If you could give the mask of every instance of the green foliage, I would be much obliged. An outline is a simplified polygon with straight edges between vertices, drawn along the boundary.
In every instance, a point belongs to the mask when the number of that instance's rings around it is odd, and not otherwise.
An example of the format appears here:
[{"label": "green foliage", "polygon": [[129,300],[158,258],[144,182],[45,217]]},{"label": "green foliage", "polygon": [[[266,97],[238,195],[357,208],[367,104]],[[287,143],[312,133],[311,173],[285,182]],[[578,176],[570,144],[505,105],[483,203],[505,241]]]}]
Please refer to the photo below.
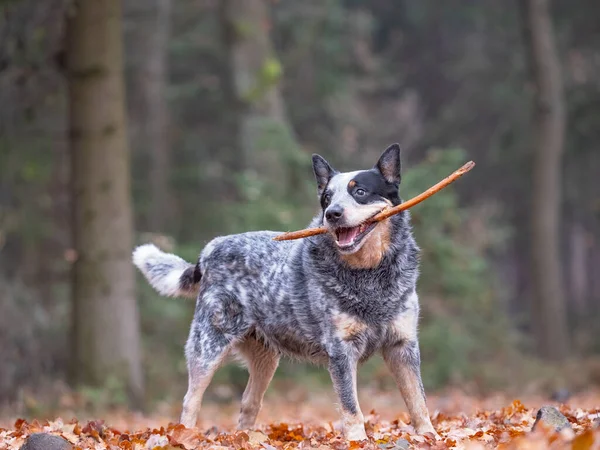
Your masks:
[{"label": "green foliage", "polygon": [[[304,226],[310,219],[315,207],[312,203],[314,188],[311,173],[310,159],[306,153],[301,151],[293,132],[285,122],[270,118],[259,117],[252,120],[252,130],[250,134],[253,138],[253,143],[250,147],[250,158],[258,160],[254,165],[257,169],[244,171],[235,175],[237,190],[241,197],[240,201],[226,207],[227,216],[234,219],[228,221],[230,232],[239,232],[258,229],[284,230]],[[271,174],[269,178],[264,174]]]},{"label": "green foliage", "polygon": [[464,381],[471,373],[472,367],[470,363],[470,357],[474,349],[476,338],[461,328],[464,319],[460,319],[460,325],[455,317],[433,315],[431,319],[427,320],[421,327],[420,336],[420,343],[423,362],[422,373],[425,386],[432,388],[439,388],[453,382]]},{"label": "green foliage", "polygon": [[0,135],[0,178],[5,185],[12,186],[13,203],[0,208],[0,235],[4,234],[11,238],[20,239],[28,243],[34,243],[53,232],[51,221],[43,215],[52,207],[52,198],[48,192],[38,192],[51,181],[53,167],[53,156],[50,148],[51,142],[47,139],[30,139],[26,142],[6,140]]},{"label": "green foliage", "polygon": [[[426,385],[437,387],[450,383],[472,378],[478,371],[479,365],[493,358],[496,353],[510,347],[513,343],[506,313],[494,292],[495,282],[487,257],[492,248],[479,246],[477,237],[471,234],[468,223],[474,212],[460,206],[455,186],[450,186],[411,210],[415,234],[422,251],[421,274],[419,285],[423,315],[420,336],[423,359],[423,374]],[[430,151],[424,161],[409,170],[403,178],[401,191],[403,198],[409,198],[423,191],[461,166],[468,159],[463,151],[456,149]],[[485,228],[486,233],[495,234],[498,238],[490,242],[501,242],[506,233],[502,222],[489,222]]]},{"label": "green foliage", "polygon": [[110,376],[105,381],[103,385],[99,386],[83,386],[79,388],[79,394],[81,395],[83,403],[88,410],[95,411],[105,411],[112,408],[119,407],[123,407],[128,405],[128,397],[126,387],[120,378],[115,376]]},{"label": "green foliage", "polygon": [[[66,309],[43,304],[39,299],[40,294],[36,289],[17,281],[9,279],[2,273],[0,277],[0,341],[7,345],[0,346],[0,357],[3,362],[3,369],[0,373],[0,398],[13,401],[19,393],[15,386],[27,383],[33,386],[41,384],[45,378],[62,375],[57,368],[65,357],[57,357],[58,352],[67,348],[67,333],[68,327],[64,325],[68,315]],[[49,295],[48,290],[43,293]]]},{"label": "green foliage", "polygon": [[299,208],[274,189],[271,183],[264,181],[252,172],[246,172],[240,176],[238,185],[243,196],[241,202],[227,208],[232,219],[229,223],[229,229],[233,232],[239,232],[264,229],[283,230],[293,229],[303,222],[307,222],[306,208]]},{"label": "green foliage", "polygon": [[279,61],[275,57],[271,56],[266,59],[257,74],[255,74],[252,86],[247,91],[242,94],[243,99],[249,103],[255,102],[263,98],[270,89],[278,83],[282,76],[282,67]]}]

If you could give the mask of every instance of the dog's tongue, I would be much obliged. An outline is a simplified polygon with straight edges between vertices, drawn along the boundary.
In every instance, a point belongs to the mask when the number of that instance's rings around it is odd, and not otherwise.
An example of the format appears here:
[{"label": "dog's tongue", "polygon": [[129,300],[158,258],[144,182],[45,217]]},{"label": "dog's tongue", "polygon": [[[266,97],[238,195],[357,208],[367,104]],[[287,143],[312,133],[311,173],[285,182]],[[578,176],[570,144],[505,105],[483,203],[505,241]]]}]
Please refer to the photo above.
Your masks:
[{"label": "dog's tongue", "polygon": [[359,231],[359,227],[355,227],[351,228],[343,228],[338,231],[338,242],[341,246],[352,244]]}]

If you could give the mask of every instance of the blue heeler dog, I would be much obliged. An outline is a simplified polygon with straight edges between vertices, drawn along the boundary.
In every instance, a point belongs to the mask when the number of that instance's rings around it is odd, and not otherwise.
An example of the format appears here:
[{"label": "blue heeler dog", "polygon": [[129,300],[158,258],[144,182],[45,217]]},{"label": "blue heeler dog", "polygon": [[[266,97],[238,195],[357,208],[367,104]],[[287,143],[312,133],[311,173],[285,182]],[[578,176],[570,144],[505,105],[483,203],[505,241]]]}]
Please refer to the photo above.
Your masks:
[{"label": "blue heeler dog", "polygon": [[418,248],[411,232],[408,212],[403,212],[384,221],[365,225],[366,221],[384,208],[401,202],[398,191],[400,183],[400,148],[396,143],[387,149],[372,169],[345,173],[336,172],[320,155],[312,155],[321,207],[311,226],[326,226],[330,232],[310,239],[277,242],[272,240],[277,233],[268,231],[252,232],[215,238],[203,250],[195,266],[174,255],[165,253],[149,243],[134,250],[133,261],[156,290],[162,295],[196,298],[196,307],[186,348],[189,382],[180,422],[188,427],[195,427],[203,394],[215,372],[228,354],[237,354],[248,364],[249,380],[243,396],[238,426],[242,430],[253,426],[262,404],[263,396],[283,355],[327,366],[341,405],[345,435],[348,440],[366,440],[363,415],[357,400],[357,366],[379,350],[392,373],[410,412],[411,421],[417,433],[436,433],[430,421],[420,374],[420,358],[417,334],[419,307],[416,285],[418,274]]}]

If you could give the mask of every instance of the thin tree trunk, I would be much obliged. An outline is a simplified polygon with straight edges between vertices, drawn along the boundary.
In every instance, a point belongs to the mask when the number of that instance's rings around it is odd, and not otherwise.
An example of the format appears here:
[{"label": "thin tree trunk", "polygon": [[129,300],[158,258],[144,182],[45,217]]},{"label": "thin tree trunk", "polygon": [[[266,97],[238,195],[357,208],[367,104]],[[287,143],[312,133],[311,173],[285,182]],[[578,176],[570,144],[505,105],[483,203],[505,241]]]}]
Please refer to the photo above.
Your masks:
[{"label": "thin tree trunk", "polygon": [[535,337],[539,352],[545,358],[559,360],[567,356],[569,349],[569,339],[565,307],[559,239],[561,222],[562,160],[566,122],[561,70],[558,58],[548,0],[523,0],[523,8],[526,30],[526,42],[530,55],[535,94],[532,204],[531,215],[531,245],[533,304],[532,312]]},{"label": "thin tree trunk", "polygon": [[286,164],[293,160],[298,145],[285,111],[284,103],[279,86],[281,67],[273,50],[270,37],[270,26],[269,3],[265,0],[223,0],[221,7],[222,22],[226,30],[227,42],[231,70],[233,74],[233,84],[241,116],[239,138],[239,143],[247,169],[251,169],[285,189],[288,180]]},{"label": "thin tree trunk", "polygon": [[67,59],[70,117],[70,144],[73,198],[73,224],[74,242],[77,258],[73,268],[72,300],[73,304],[73,373],[75,382],[102,386],[107,380],[117,378],[128,391],[133,404],[139,406],[143,396],[143,383],[141,367],[139,319],[134,288],[134,275],[130,257],[132,246],[132,215],[130,199],[130,174],[124,98],[121,10],[119,0],[76,0],[67,23]]},{"label": "thin tree trunk", "polygon": [[[231,21],[230,5],[228,0],[218,2],[218,13],[220,29],[220,36],[223,47],[223,52],[228,56],[220,63],[220,80],[223,97],[227,109],[224,126],[228,131],[223,142],[219,158],[228,173],[239,174],[243,173],[247,166],[242,147],[242,143],[240,138],[241,132],[242,119],[245,109],[245,104],[239,97],[237,92],[235,72],[233,63],[232,52],[237,36],[236,30]],[[226,194],[225,198],[231,200],[242,200],[236,181],[234,177],[224,177],[223,181]]]}]

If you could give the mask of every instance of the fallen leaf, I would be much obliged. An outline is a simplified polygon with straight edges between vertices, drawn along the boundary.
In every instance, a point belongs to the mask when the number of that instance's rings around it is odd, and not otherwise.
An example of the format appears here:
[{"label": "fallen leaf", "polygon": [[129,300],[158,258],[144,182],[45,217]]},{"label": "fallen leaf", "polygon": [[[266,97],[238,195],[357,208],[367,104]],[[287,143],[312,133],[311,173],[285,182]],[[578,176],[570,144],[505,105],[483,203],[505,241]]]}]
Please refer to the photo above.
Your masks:
[{"label": "fallen leaf", "polygon": [[574,438],[572,442],[572,450],[587,450],[591,449],[595,441],[593,432],[591,429],[585,431]]},{"label": "fallen leaf", "polygon": [[268,440],[268,436],[263,433],[259,431],[249,431],[248,433],[249,439],[249,443],[253,445],[261,444],[267,440]]}]

